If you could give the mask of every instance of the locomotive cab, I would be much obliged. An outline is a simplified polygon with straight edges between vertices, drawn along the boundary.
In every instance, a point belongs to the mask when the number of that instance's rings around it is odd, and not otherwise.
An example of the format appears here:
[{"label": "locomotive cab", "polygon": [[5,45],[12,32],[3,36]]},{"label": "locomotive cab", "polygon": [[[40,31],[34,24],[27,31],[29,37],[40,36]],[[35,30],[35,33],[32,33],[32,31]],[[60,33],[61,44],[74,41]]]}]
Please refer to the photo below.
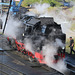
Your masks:
[{"label": "locomotive cab", "polygon": [[27,23],[25,25],[25,33],[27,34],[31,34],[35,32],[35,31],[39,29],[39,26],[41,22],[39,22],[41,21],[34,18],[30,19],[32,20],[27,21]]}]

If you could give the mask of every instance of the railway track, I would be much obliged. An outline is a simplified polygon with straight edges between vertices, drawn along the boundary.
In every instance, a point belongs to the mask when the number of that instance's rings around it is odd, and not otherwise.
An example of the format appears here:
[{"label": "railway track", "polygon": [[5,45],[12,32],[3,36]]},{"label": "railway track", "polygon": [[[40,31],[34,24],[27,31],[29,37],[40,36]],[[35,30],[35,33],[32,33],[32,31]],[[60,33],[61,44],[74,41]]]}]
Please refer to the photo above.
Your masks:
[{"label": "railway track", "polygon": [[0,71],[0,75],[8,75],[8,74],[2,71]]},{"label": "railway track", "polygon": [[[64,75],[57,71],[51,68],[49,68],[48,66],[45,65],[41,65],[38,62],[30,62],[27,56],[23,55],[21,52],[18,52],[18,51],[7,51],[8,50],[8,47],[6,47],[6,42],[7,41],[6,38],[1,35],[0,35],[0,46],[1,48],[6,48],[6,50],[5,51],[0,52],[0,63],[3,64],[2,67],[6,68],[6,67],[9,67],[11,70],[12,73],[14,71],[14,73],[15,73],[15,71],[19,72],[19,74],[22,74],[22,73],[26,75],[38,75],[39,74],[39,75]],[[2,75],[10,75],[7,72],[4,71],[4,69],[3,70],[1,69],[1,65],[0,65],[0,74],[2,74]],[[72,72],[72,70],[73,68],[69,66],[68,67],[70,67],[70,75],[75,75],[75,73],[74,72]],[[1,60],[2,58],[1,57],[3,56],[3,60]],[[3,62],[3,61],[8,61],[5,63],[5,62]],[[1,61],[2,61],[3,63],[1,63]],[[2,41],[1,40],[2,39]],[[31,70],[29,71],[29,70]],[[10,59],[10,60],[9,60]],[[25,65],[24,64],[25,64]],[[9,70],[9,69],[8,69]],[[24,70],[25,69],[25,70]],[[35,72],[34,72],[35,71]],[[14,75],[15,75],[15,74]]]},{"label": "railway track", "polygon": [[24,74],[8,66],[1,63],[0,64],[0,75],[24,75]]},{"label": "railway track", "polygon": [[[38,63],[37,62],[31,62],[28,59],[25,58],[25,60],[21,57],[15,54],[16,53],[15,51],[11,52],[9,51],[9,52],[7,52],[5,51],[4,53],[0,53],[0,57],[3,56],[3,58],[2,59],[4,60],[2,62],[0,62],[0,73],[1,73],[1,75],[3,74],[3,75],[35,75],[35,74],[38,75],[39,74],[39,75],[63,75],[63,74],[61,74],[61,73],[51,68],[47,67],[46,65],[41,65]],[[6,59],[8,59],[8,61]],[[5,58],[7,58],[5,59]],[[9,59],[10,58],[10,60]],[[13,53],[14,53],[14,54]],[[1,59],[1,58],[0,58]]]},{"label": "railway track", "polygon": [[[37,62],[30,62],[28,58],[20,52],[16,51],[5,51],[7,50],[3,51],[1,49],[0,54],[0,75],[10,75],[11,72],[11,75],[25,75],[23,74],[28,75],[32,75],[34,74],[35,75],[34,72],[35,69],[35,72],[39,73],[39,75],[40,75],[42,74],[38,72],[42,72],[43,75],[63,75],[63,74],[57,71],[52,68],[45,65],[41,65]],[[75,67],[68,64],[67,66],[69,71],[70,71],[70,74],[66,74],[69,75],[75,75],[75,72],[72,70],[75,70],[73,67]],[[27,70],[26,72],[25,70],[25,73],[22,69],[27,69]],[[29,70],[33,70],[28,74],[28,72],[27,72]],[[20,69],[18,68],[22,68]],[[36,75],[38,75],[37,73]],[[21,65],[23,66],[20,66]],[[25,66],[26,65],[28,66]],[[28,68],[25,68],[26,67]]]},{"label": "railway track", "polygon": [[[3,61],[5,60],[6,61],[5,58],[6,57],[7,60],[10,57],[10,60],[8,61],[8,63],[5,63],[4,62],[3,63],[2,62],[0,63],[0,67],[2,67],[2,68],[0,68],[0,73],[4,74],[4,75],[9,75],[10,72],[11,72],[11,75],[24,75],[25,74],[25,75],[33,75],[34,71],[35,70],[36,73],[38,71],[39,75],[41,75],[41,73],[39,73],[39,72],[42,72],[43,75],[64,75],[61,73],[55,70],[52,68],[45,65],[40,65],[38,62],[30,62],[28,58],[26,55],[23,55],[21,52],[18,52],[18,51],[7,51],[5,50],[5,51],[0,52],[0,58],[2,54],[3,57],[2,59],[3,59]],[[67,64],[68,70],[70,71],[70,74],[67,75],[75,75],[74,69],[75,70],[75,68],[73,68],[74,67],[74,65],[71,66],[70,64]],[[25,69],[25,67],[27,67],[27,69],[29,70],[28,68],[30,68],[30,70],[32,69],[32,71],[28,74],[28,72],[25,71],[25,72],[22,69]],[[12,66],[12,65],[9,65],[9,64],[14,64],[12,62],[9,61],[14,60],[15,62],[14,63],[17,63],[15,65]],[[16,66],[18,64],[18,66]],[[21,67],[20,65],[22,65]],[[25,65],[27,65],[27,66],[25,66]],[[21,68],[20,70],[19,68]],[[18,67],[18,68],[15,68]],[[26,64],[24,65],[24,64]],[[36,75],[34,74],[34,75]],[[24,65],[24,66],[23,65]],[[14,66],[14,67],[13,66]],[[15,67],[16,66],[16,67]],[[7,68],[7,69],[6,69]],[[14,73],[14,74],[13,74]]]}]

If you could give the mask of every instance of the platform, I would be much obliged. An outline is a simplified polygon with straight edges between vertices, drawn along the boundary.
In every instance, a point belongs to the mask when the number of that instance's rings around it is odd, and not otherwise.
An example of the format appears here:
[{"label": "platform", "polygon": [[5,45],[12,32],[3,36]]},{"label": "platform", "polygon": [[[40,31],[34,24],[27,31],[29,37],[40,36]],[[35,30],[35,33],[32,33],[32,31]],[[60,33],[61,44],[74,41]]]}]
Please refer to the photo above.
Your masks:
[{"label": "platform", "polygon": [[65,58],[65,62],[67,65],[68,70],[70,70],[72,74],[73,75],[75,75],[75,55],[66,54]]},{"label": "platform", "polygon": [[70,64],[71,66],[75,67],[75,55],[66,54],[65,59],[66,63]]}]

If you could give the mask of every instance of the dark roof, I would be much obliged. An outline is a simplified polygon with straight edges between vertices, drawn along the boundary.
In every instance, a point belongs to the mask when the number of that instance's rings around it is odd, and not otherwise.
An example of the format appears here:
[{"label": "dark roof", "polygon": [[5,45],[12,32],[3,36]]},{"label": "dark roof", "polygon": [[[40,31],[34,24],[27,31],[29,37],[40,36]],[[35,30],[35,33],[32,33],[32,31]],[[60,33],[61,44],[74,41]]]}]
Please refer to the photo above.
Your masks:
[{"label": "dark roof", "polygon": [[54,24],[54,19],[51,17],[39,17],[41,18],[37,18],[41,21],[41,25],[47,24],[45,25],[50,24]]},{"label": "dark roof", "polygon": [[27,24],[34,25],[37,23],[41,23],[39,22],[41,21],[35,18],[33,18],[28,22],[27,23]]}]

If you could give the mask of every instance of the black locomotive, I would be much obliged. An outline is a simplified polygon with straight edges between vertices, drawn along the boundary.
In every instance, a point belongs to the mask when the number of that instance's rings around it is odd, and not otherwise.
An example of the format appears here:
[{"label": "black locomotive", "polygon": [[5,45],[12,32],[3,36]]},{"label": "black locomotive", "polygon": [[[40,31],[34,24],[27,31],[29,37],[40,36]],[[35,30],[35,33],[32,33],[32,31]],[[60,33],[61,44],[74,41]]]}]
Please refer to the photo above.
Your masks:
[{"label": "black locomotive", "polygon": [[[62,40],[60,41],[64,44],[65,44],[66,36],[62,31],[61,26],[61,25],[56,23],[52,17],[42,17],[38,18],[33,16],[24,15],[20,17],[19,18],[19,19],[22,23],[23,25],[19,28],[19,32],[16,39],[14,39],[15,41],[14,42],[15,46],[18,50],[19,51],[23,52],[23,53],[28,55],[32,57],[33,58],[37,58],[40,60],[38,60],[41,64],[43,57],[42,53],[41,55],[42,48],[45,44],[50,43],[52,43],[56,41],[56,39]],[[60,57],[63,58],[65,57],[65,45],[64,47],[60,46],[58,46],[57,54],[54,55],[55,59],[55,62],[57,62]],[[25,47],[26,42],[25,44],[25,41],[28,39],[31,43],[32,41],[32,45],[34,52],[33,54],[29,49],[28,51]],[[9,39],[11,38],[8,38],[9,42],[12,46],[13,48],[12,40]],[[37,55],[41,56],[38,58],[36,55],[38,54],[36,53],[40,53]],[[20,40],[22,41],[19,41]]]}]

